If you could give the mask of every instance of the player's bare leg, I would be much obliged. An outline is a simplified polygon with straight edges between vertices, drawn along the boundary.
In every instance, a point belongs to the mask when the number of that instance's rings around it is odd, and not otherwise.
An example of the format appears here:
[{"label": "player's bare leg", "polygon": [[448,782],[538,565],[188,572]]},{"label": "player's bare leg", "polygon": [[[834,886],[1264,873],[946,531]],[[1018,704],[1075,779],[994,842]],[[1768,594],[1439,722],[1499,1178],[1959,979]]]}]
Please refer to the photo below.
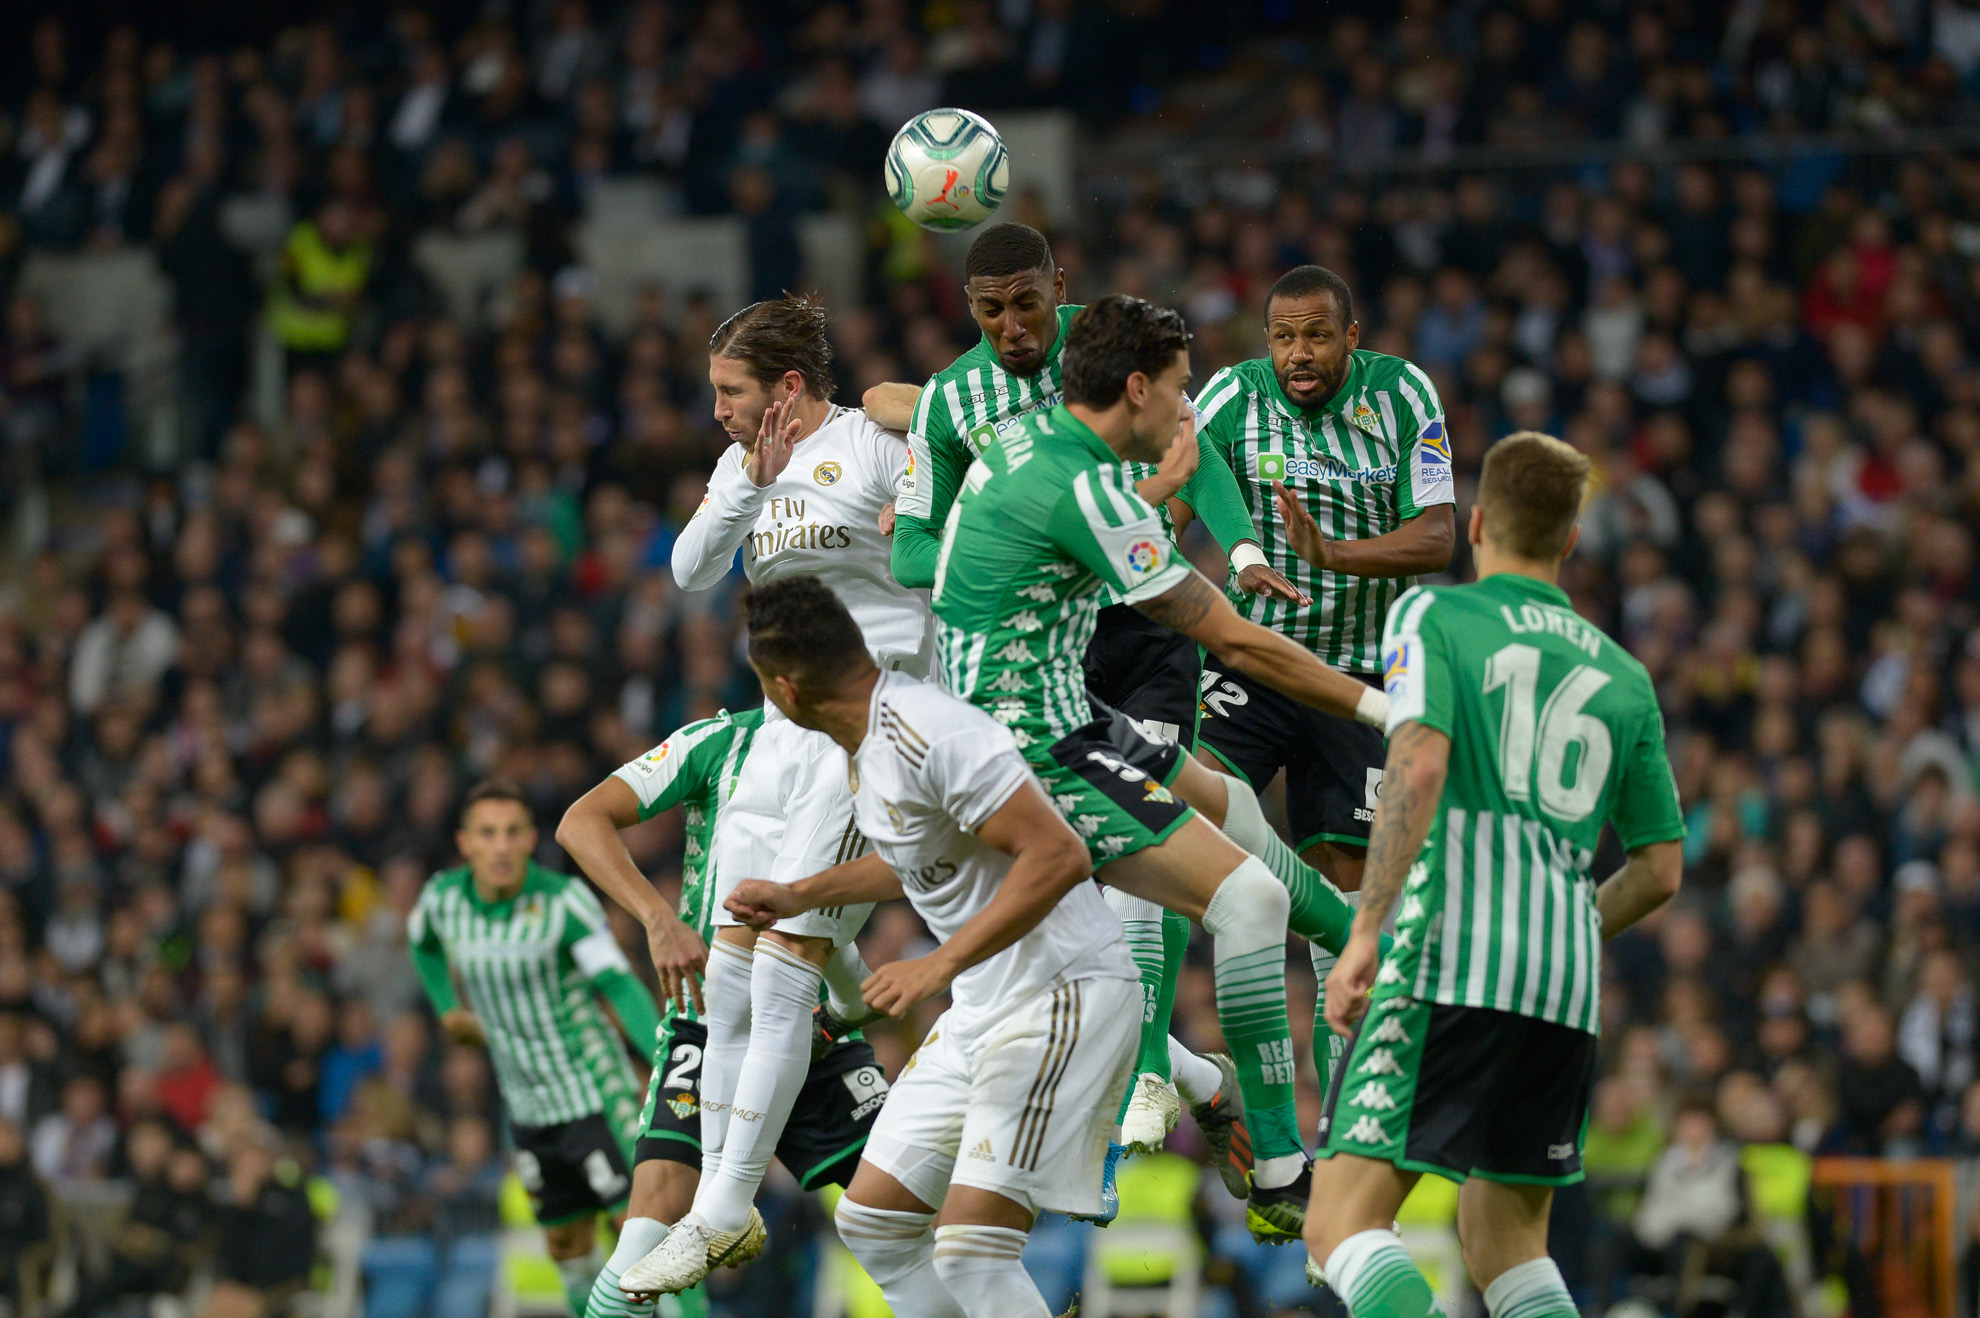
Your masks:
[{"label": "player's bare leg", "polygon": [[556,1265],[565,1289],[566,1299],[574,1318],[584,1318],[588,1300],[605,1262],[598,1244],[598,1223],[595,1213],[574,1220],[547,1225],[543,1228],[547,1250]]},{"label": "player's bare leg", "polygon": [[1461,1189],[1458,1217],[1460,1240],[1468,1273],[1484,1295],[1488,1313],[1495,1318],[1570,1318],[1578,1312],[1558,1269],[1547,1253],[1547,1230],[1554,1190],[1547,1186],[1500,1183],[1473,1176]]},{"label": "player's bare leg", "polygon": [[1438,1311],[1432,1290],[1392,1229],[1396,1212],[1421,1175],[1379,1160],[1339,1152],[1316,1164],[1303,1238],[1312,1261],[1323,1271],[1326,1283],[1343,1300],[1353,1318],[1423,1318]]}]

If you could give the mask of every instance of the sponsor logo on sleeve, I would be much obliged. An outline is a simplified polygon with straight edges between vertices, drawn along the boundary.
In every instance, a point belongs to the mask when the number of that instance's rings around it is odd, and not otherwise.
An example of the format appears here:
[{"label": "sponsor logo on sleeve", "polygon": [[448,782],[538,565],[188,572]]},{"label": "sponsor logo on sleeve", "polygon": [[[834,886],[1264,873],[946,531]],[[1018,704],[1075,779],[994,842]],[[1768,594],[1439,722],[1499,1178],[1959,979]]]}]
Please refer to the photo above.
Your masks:
[{"label": "sponsor logo on sleeve", "polygon": [[1426,467],[1440,466],[1449,469],[1452,459],[1444,419],[1437,418],[1432,420],[1423,432],[1420,441],[1422,460]]},{"label": "sponsor logo on sleeve", "polygon": [[1413,646],[1407,640],[1396,642],[1387,649],[1384,658],[1384,688],[1392,702],[1398,700],[1407,692],[1414,661]]}]

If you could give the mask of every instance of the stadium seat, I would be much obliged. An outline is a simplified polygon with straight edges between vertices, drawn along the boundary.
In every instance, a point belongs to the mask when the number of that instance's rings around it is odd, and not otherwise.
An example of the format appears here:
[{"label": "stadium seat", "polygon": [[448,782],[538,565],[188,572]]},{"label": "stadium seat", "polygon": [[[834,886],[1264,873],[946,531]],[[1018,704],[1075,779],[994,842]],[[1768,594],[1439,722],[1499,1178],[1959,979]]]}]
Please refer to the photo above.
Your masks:
[{"label": "stadium seat", "polygon": [[1123,1161],[1118,1171],[1121,1213],[1110,1228],[1092,1233],[1080,1311],[1089,1318],[1119,1318],[1124,1315],[1149,1315],[1155,1318],[1190,1318],[1197,1313],[1201,1287],[1202,1242],[1193,1218],[1193,1201],[1203,1169],[1179,1155],[1162,1154]]}]

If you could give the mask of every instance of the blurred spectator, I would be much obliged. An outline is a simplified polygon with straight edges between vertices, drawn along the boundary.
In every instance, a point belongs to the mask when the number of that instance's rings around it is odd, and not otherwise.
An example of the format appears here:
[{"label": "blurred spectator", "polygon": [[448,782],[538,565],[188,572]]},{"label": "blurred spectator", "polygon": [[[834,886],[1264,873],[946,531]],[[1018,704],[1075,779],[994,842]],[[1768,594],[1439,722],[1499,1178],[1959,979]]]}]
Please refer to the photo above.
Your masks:
[{"label": "blurred spectator", "polygon": [[60,1108],[35,1125],[31,1139],[32,1159],[36,1173],[47,1182],[56,1185],[99,1179],[106,1174],[118,1142],[118,1133],[102,1083],[94,1076],[78,1075],[63,1084]]},{"label": "blurred spectator", "polygon": [[42,1277],[52,1261],[54,1233],[53,1215],[47,1190],[31,1168],[19,1126],[7,1118],[0,1118],[0,1297],[4,1297],[14,1312],[26,1312],[30,1297],[40,1295]]},{"label": "blurred spectator", "polygon": [[226,1197],[218,1213],[218,1246],[215,1256],[216,1279],[206,1313],[208,1318],[252,1318],[282,1304],[302,1288],[315,1261],[315,1219],[297,1167],[271,1150],[261,1138],[242,1139],[228,1156],[225,1178]]},{"label": "blurred spectator", "polygon": [[109,1263],[105,1272],[83,1288],[65,1313],[86,1317],[99,1312],[117,1298],[182,1291],[192,1268],[207,1246],[211,1216],[207,1195],[207,1165],[198,1150],[176,1146],[171,1132],[157,1121],[138,1122],[129,1135],[128,1168],[135,1185],[135,1197],[109,1245]]},{"label": "blurred spectator", "polygon": [[1849,1151],[1867,1154],[1915,1152],[1924,1128],[1926,1094],[1917,1069],[1896,1054],[1892,1020],[1882,1006],[1873,1000],[1858,1004],[1843,1017],[1841,1059],[1837,1080],[1841,1137]]}]

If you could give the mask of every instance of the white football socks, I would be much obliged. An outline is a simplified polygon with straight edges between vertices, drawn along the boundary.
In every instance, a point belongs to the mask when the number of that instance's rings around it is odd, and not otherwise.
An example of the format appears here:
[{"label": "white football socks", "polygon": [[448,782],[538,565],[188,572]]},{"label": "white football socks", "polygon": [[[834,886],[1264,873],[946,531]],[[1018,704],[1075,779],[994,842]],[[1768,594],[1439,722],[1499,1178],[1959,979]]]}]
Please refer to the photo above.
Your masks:
[{"label": "white football socks", "polygon": [[593,1286],[585,1312],[585,1318],[651,1318],[657,1306],[653,1300],[634,1301],[618,1288],[618,1281],[629,1269],[666,1238],[669,1228],[654,1218],[628,1217],[621,1228],[615,1248]]},{"label": "white football socks", "polygon": [[869,1013],[860,988],[872,972],[864,961],[856,942],[849,941],[836,950],[826,963],[823,973],[831,1011],[842,1020],[858,1021]]},{"label": "white football socks", "polygon": [[766,937],[757,942],[751,981],[751,1020],[747,1050],[737,1076],[720,1167],[713,1176],[704,1176],[695,1198],[694,1217],[713,1230],[733,1233],[746,1225],[750,1207],[809,1071],[812,1011],[817,1001],[822,972],[782,945]]},{"label": "white football socks", "polygon": [[1217,1065],[1191,1052],[1172,1036],[1167,1040],[1173,1081],[1184,1102],[1192,1106],[1208,1101],[1216,1096],[1222,1084],[1223,1075]]},{"label": "white football socks", "polygon": [[1012,1228],[967,1224],[941,1226],[935,1231],[934,1267],[967,1318],[1050,1318],[1050,1310],[1020,1260],[1029,1233]]},{"label": "white football socks", "polygon": [[702,1174],[704,1182],[721,1167],[731,1105],[743,1058],[748,1049],[751,1026],[751,980],[753,960],[752,952],[719,939],[711,942],[704,993],[706,1040],[701,1069]]}]

